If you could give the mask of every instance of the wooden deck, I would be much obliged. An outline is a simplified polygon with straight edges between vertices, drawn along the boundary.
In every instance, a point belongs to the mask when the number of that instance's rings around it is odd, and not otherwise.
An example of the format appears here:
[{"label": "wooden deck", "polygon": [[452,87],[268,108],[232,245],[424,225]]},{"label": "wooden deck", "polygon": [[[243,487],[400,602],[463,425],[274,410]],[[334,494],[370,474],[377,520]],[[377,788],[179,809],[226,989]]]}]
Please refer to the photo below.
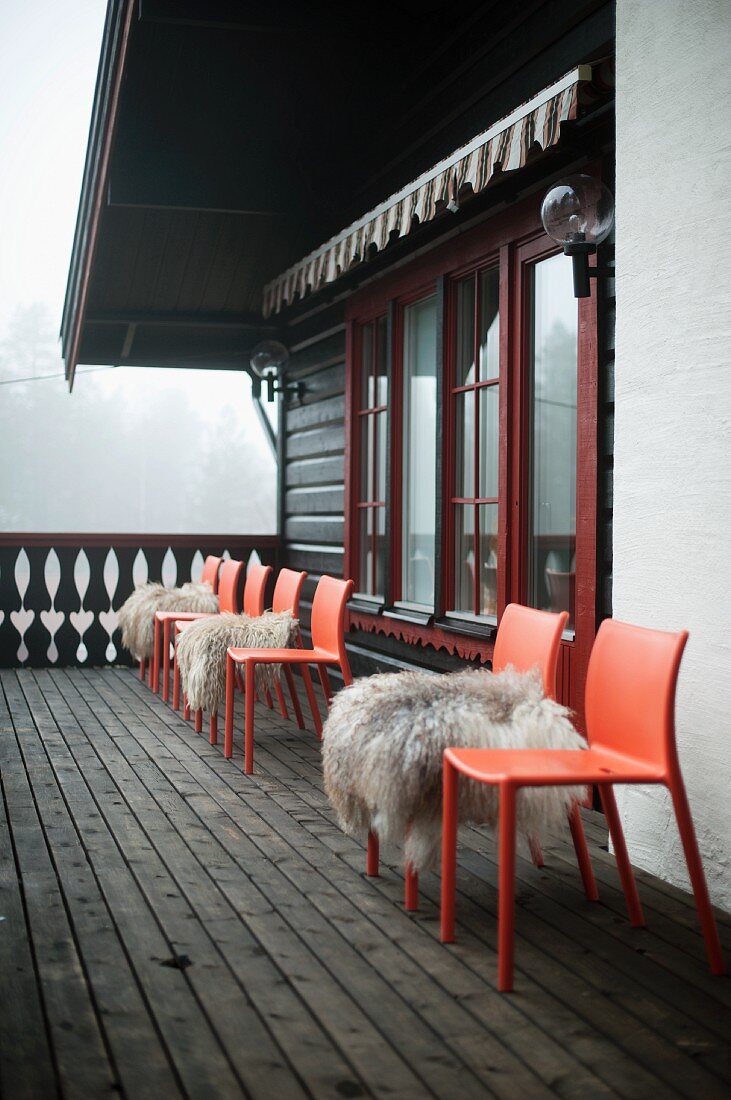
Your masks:
[{"label": "wooden deck", "polygon": [[[5,1098],[92,1097],[298,1098],[307,1097],[468,1098],[601,1097],[729,1097],[730,980],[709,977],[690,898],[645,874],[639,876],[650,928],[636,932],[629,928],[599,816],[586,816],[603,901],[585,903],[567,838],[547,839],[545,870],[519,859],[516,993],[504,997],[495,991],[495,859],[492,841],[477,830],[466,832],[460,852],[459,943],[447,948],[438,943],[436,875],[424,879],[422,912],[404,914],[399,852],[387,852],[381,878],[365,879],[363,846],[341,834],[322,793],[317,741],[260,707],[255,776],[241,774],[241,751],[230,763],[125,670],[2,672],[0,759],[2,774],[0,898],[0,1094]],[[729,951],[731,921],[725,916],[721,932]]]}]

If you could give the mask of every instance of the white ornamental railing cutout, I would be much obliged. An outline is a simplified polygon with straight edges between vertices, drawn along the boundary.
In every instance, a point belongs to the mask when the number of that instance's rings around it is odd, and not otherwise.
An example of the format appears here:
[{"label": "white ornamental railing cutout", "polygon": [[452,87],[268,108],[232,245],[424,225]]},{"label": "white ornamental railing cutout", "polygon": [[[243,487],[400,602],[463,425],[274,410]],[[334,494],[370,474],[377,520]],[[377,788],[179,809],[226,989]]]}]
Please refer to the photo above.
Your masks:
[{"label": "white ornamental railing cutout", "polygon": [[80,603],[79,611],[70,612],[69,619],[79,635],[79,645],[76,652],[77,659],[82,663],[88,659],[88,651],[84,642],[84,635],[91,625],[94,618],[93,612],[84,609],[84,602],[90,579],[90,567],[88,559],[82,548],[77,555],[74,566],[74,580]]},{"label": "white ornamental railing cutout", "polygon": [[110,548],[105,560],[103,570],[103,579],[109,602],[108,610],[99,612],[99,621],[110,638],[105,653],[106,660],[111,663],[117,656],[117,650],[113,642],[113,635],[118,625],[118,615],[113,606],[114,597],[118,585],[120,572],[118,560],[114,550]]},{"label": "white ornamental railing cutout", "polygon": [[50,641],[47,651],[48,660],[53,664],[57,663],[59,655],[55,640],[55,636],[65,619],[65,614],[55,608],[55,600],[60,583],[61,575],[61,565],[55,550],[51,548],[47,555],[44,567],[44,579],[46,588],[51,600],[51,608],[40,612],[40,618],[43,625],[50,635]]},{"label": "white ornamental railing cutout", "polygon": [[171,588],[175,587],[177,579],[177,564],[175,556],[171,548],[169,546],[163,558],[161,569],[161,577],[163,585],[167,588]]},{"label": "white ornamental railing cutout", "polygon": [[149,570],[147,559],[141,547],[135,557],[132,568],[133,587],[138,587],[145,584],[148,580]]},{"label": "white ornamental railing cutout", "polygon": [[21,600],[21,606],[19,610],[10,613],[11,622],[20,635],[20,645],[17,652],[18,660],[23,664],[28,658],[29,652],[25,643],[25,634],[35,618],[35,614],[32,610],[25,608],[25,597],[30,581],[30,563],[25,549],[21,548],[16,559],[14,574],[16,586]]},{"label": "white ornamental railing cutout", "polygon": [[200,550],[196,550],[191,563],[191,580],[196,583],[199,583],[201,578],[204,561],[203,555]]}]

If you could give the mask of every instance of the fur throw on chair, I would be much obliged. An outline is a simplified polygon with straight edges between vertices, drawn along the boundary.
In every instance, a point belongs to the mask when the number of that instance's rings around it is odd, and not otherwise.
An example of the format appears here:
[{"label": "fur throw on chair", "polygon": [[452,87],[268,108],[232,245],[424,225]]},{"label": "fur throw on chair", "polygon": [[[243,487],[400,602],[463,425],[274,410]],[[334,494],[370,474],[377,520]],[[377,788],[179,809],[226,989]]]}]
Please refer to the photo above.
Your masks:
[{"label": "fur throw on chair", "polygon": [[149,582],[137,587],[118,610],[118,622],[122,632],[122,645],[131,652],[135,659],[152,658],[154,645],[154,616],[157,611],[173,611],[203,613],[216,613],[218,609],[218,598],[207,583],[200,584],[188,582],[177,588],[167,588],[158,582]]},{"label": "fur throw on chair", "polygon": [[[435,865],[440,847],[443,751],[448,747],[580,749],[586,744],[572,725],[567,709],[544,696],[540,676],[509,669],[496,675],[484,670],[469,670],[443,676],[413,671],[362,678],[336,695],[323,732],[324,787],[344,830],[354,836],[371,827],[382,841],[405,844],[406,858],[420,872]],[[586,792],[581,788],[546,787],[521,789],[517,803],[518,831],[528,837],[565,823],[570,806]],[[499,798],[496,787],[478,783],[460,778],[460,821],[467,823],[496,825]]]},{"label": "fur throw on chair", "polygon": [[[298,622],[289,611],[271,612],[255,617],[225,613],[210,619],[195,621],[177,636],[177,657],[183,689],[191,708],[215,712],[225,699],[226,675],[226,655],[228,647],[247,648],[287,648],[296,641]],[[256,666],[257,688],[262,691],[273,688],[280,675],[280,665],[262,664]]]}]

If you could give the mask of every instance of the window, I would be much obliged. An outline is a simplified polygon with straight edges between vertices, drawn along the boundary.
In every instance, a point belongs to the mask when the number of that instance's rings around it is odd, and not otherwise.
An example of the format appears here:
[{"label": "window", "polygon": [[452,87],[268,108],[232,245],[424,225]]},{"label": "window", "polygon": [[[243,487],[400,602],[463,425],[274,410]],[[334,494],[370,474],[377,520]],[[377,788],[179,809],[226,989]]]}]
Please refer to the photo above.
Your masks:
[{"label": "window", "polygon": [[530,489],[528,552],[528,600],[531,606],[552,611],[569,611],[569,628],[574,627],[576,535],[577,369],[578,309],[573,295],[571,266],[560,255],[549,257],[534,265],[532,270],[530,352],[530,412],[529,467]]},{"label": "window", "polygon": [[405,603],[433,609],[435,580],[436,418],[437,407],[436,296],[405,306],[403,325],[402,382],[403,417],[401,564],[401,600]]},{"label": "window", "polygon": [[350,519],[347,531],[349,568],[366,600],[353,612],[358,625],[409,641],[423,641],[462,655],[488,659],[496,625],[507,602],[516,601],[550,611],[568,610],[570,632],[563,641],[578,657],[562,656],[562,690],[568,705],[579,706],[586,664],[596,623],[596,301],[573,298],[571,265],[542,232],[535,203],[530,201],[361,290],[347,306],[357,375],[350,391]]},{"label": "window", "polygon": [[358,453],[360,473],[357,506],[358,518],[359,552],[358,590],[363,594],[382,597],[385,591],[386,551],[385,543],[386,529],[387,426],[388,390],[386,338],[387,326],[385,317],[380,317],[362,327],[360,351],[360,380],[357,416],[358,422]]},{"label": "window", "polygon": [[455,285],[454,365],[452,374],[448,421],[453,426],[454,444],[451,527],[454,540],[454,582],[451,609],[477,616],[497,614],[499,451],[499,272],[497,267],[489,267],[458,281]]}]

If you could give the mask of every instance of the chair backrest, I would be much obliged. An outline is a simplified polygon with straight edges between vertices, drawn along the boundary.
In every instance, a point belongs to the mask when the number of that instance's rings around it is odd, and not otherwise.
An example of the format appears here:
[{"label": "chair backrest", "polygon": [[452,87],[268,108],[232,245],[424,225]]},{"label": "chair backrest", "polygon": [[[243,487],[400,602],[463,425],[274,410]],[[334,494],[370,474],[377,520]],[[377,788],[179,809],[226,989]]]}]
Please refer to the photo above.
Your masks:
[{"label": "chair backrest", "polygon": [[218,591],[219,599],[219,611],[224,612],[237,612],[238,593],[244,568],[244,563],[240,561],[231,559],[223,562],[220,570]]},{"label": "chair backrest", "polygon": [[311,624],[312,643],[314,648],[322,650],[341,661],[345,653],[345,633],[344,628],[345,606],[354,588],[354,582],[349,579],[344,581],[324,574],[318,583],[313,600]]},{"label": "chair backrest", "polygon": [[678,670],[688,636],[687,631],[673,633],[644,628],[609,619],[600,624],[588,664],[585,698],[587,733],[590,743],[663,766],[676,763],[674,711]]},{"label": "chair backrest", "polygon": [[500,672],[510,664],[518,671],[529,671],[537,666],[542,674],[545,696],[556,698],[556,677],[560,640],[568,618],[568,612],[555,613],[542,611],[516,604],[509,604],[502,615],[495,642],[492,663],[493,672]]},{"label": "chair backrest", "polygon": [[307,576],[307,571],[298,572],[284,568],[280,570],[275,586],[272,601],[272,609],[275,613],[290,610],[296,619],[299,614],[299,604],[303,583]]},{"label": "chair backrest", "polygon": [[218,582],[219,570],[223,558],[210,555],[205,558],[202,570],[201,579],[201,583],[208,583],[215,594],[218,590]]},{"label": "chair backrest", "polygon": [[267,581],[272,572],[272,567],[254,563],[248,570],[244,589],[243,604],[243,610],[245,614],[254,617],[263,615],[265,607],[265,593]]}]

